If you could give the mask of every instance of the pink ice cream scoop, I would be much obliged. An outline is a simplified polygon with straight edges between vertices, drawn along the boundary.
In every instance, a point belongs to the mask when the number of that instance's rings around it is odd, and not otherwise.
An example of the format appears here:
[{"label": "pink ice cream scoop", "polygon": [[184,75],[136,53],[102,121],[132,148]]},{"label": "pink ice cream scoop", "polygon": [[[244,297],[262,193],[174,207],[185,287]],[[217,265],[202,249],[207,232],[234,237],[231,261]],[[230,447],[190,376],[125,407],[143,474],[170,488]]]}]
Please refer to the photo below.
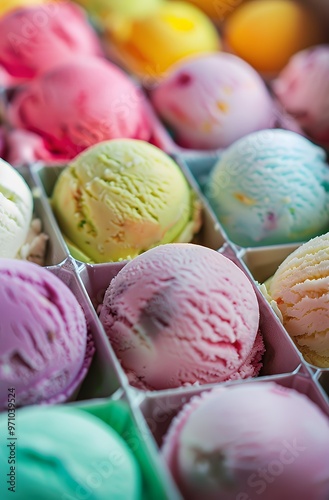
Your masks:
[{"label": "pink ice cream scoop", "polygon": [[55,158],[47,148],[47,146],[43,138],[36,134],[25,130],[15,129],[7,130],[3,134],[5,147],[4,150],[4,157],[7,162],[14,167],[19,167],[23,165],[30,165],[38,161],[42,161],[52,163],[54,162]]},{"label": "pink ice cream scoop", "polygon": [[294,390],[284,388],[274,383],[258,382],[232,386],[211,391],[194,398],[185,406],[173,421],[165,438],[162,453],[185,499],[194,500],[202,498],[209,500],[253,500],[257,498],[267,500],[327,500],[329,496],[329,419],[310,399]]},{"label": "pink ice cream scoop", "polygon": [[324,145],[329,145],[329,45],[320,45],[300,52],[293,56],[278,77],[273,83],[273,90],[286,112],[294,117],[301,128],[309,137],[318,143]]},{"label": "pink ice cream scoop", "polygon": [[87,56],[95,56],[102,55],[102,50],[96,35],[88,22],[82,9],[70,2],[50,2],[43,5],[24,8],[11,12],[0,19],[0,63],[9,74],[18,79],[27,80],[68,60],[74,60],[78,55]]},{"label": "pink ice cream scoop", "polygon": [[81,307],[70,290],[61,280],[44,268],[28,262],[11,259],[0,259],[0,315],[1,319],[0,336],[0,408],[5,409],[8,398],[8,388],[14,389],[17,406],[40,403],[53,403],[62,402],[72,395],[86,373],[86,358],[90,353],[87,347],[87,330],[86,321]]},{"label": "pink ice cream scoop", "polygon": [[130,138],[148,140],[151,133],[143,95],[135,85],[119,68],[107,61],[96,58],[89,58],[85,60],[80,59],[67,63],[39,76],[19,91],[12,100],[9,111],[9,117],[13,126],[17,128],[24,129],[37,134],[44,140],[44,146],[55,156],[71,159],[89,146],[105,140],[117,138]]},{"label": "pink ice cream scoop", "polygon": [[213,149],[227,147],[236,140],[249,133],[274,126],[275,122],[275,114],[273,102],[261,78],[253,68],[241,59],[233,55],[225,53],[205,55],[185,61],[175,67],[164,81],[153,91],[152,98],[153,103],[160,116],[174,132],[176,141],[183,147],[198,149]]},{"label": "pink ice cream scoop", "polygon": [[160,246],[146,252],[127,264],[112,281],[105,295],[100,317],[102,323],[116,353],[128,375],[131,384],[143,389],[167,389],[197,383],[203,384],[221,381],[234,374],[245,364],[249,363],[258,330],[259,316],[258,303],[251,284],[242,271],[230,260],[217,252],[197,245],[172,243]]}]

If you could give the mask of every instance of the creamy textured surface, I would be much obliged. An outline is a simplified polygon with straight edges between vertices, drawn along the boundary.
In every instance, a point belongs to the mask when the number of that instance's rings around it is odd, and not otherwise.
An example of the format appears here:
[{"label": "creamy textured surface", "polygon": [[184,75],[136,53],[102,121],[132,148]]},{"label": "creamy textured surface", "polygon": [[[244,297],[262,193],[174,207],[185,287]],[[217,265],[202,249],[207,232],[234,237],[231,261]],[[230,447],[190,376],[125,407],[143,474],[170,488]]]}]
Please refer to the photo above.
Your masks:
[{"label": "creamy textured surface", "polygon": [[68,2],[50,2],[44,5],[24,8],[10,12],[0,19],[0,64],[15,78],[26,80],[33,78],[37,75],[66,61],[73,60],[78,56],[98,56],[102,54],[101,47],[96,35],[87,21],[85,14],[78,6]]},{"label": "creamy textured surface", "polygon": [[[149,140],[151,131],[144,105],[144,97],[129,77],[113,64],[105,60],[94,58],[76,58],[36,78],[18,92],[12,101],[9,111],[9,117],[13,125],[21,129],[36,133],[42,138],[47,149],[53,154],[69,160],[88,147],[105,140],[124,137]],[[40,144],[35,144],[34,147],[44,153]]]},{"label": "creamy textured surface", "polygon": [[278,307],[281,312],[284,326],[307,361],[317,366],[329,368],[329,232],[305,243],[285,259],[267,285],[268,292],[271,298],[276,301]]},{"label": "creamy textured surface", "polygon": [[8,395],[8,387],[15,387],[17,406],[50,401],[62,401],[72,394],[78,382],[79,373],[83,366],[86,351],[87,333],[86,321],[81,307],[68,287],[58,278],[45,269],[31,263],[7,259],[0,259],[0,307],[1,327],[0,332],[1,342],[0,365],[0,407],[5,408]]},{"label": "creamy textured surface", "polygon": [[320,45],[298,53],[292,57],[287,65],[272,85],[275,93],[285,110],[295,118],[306,134],[316,141],[324,144],[329,145],[329,45]]},{"label": "creamy textured surface", "polygon": [[14,258],[26,239],[32,218],[33,202],[32,194],[28,186],[22,176],[7,163],[0,159],[0,257],[9,258]]},{"label": "creamy textured surface", "polygon": [[[17,439],[15,450],[17,478],[14,496],[16,500],[50,500],[87,498],[91,500],[138,500],[142,498],[141,483],[141,475],[136,460],[127,444],[115,431],[98,418],[82,410],[66,406],[41,407],[37,406],[16,411]],[[4,439],[8,432],[8,418],[4,413],[0,415],[0,463],[3,470],[10,467],[7,462],[9,454],[8,441]],[[9,498],[8,487],[11,485],[1,480],[0,495],[3,499]]]},{"label": "creamy textured surface", "polygon": [[226,53],[205,55],[185,61],[178,65],[169,74],[159,85],[152,94],[152,100],[159,114],[177,135],[176,140],[180,145],[191,148],[209,149],[226,147],[236,140],[253,131],[270,128],[274,125],[275,120],[273,103],[264,83],[254,69],[241,59]]},{"label": "creamy textured surface", "polygon": [[107,262],[133,258],[153,246],[174,241],[190,241],[194,233],[199,227],[198,214],[192,191],[177,164],[168,156],[157,148],[143,141],[126,140],[106,141],[95,146],[79,156],[63,171],[55,186],[53,194],[53,208],[61,229],[71,244],[72,254],[78,253],[77,258],[88,261]]},{"label": "creamy textured surface", "polygon": [[325,160],[325,151],[299,135],[289,131],[277,129],[256,132],[247,136],[232,144],[223,154],[211,173],[207,188],[207,195],[219,219],[232,240],[242,246],[252,246],[296,242],[306,240],[327,230],[329,226],[329,170]]},{"label": "creamy textured surface", "polygon": [[184,498],[195,500],[202,498],[209,500],[243,500],[261,498],[268,500],[293,500],[327,500],[329,493],[329,421],[327,416],[308,398],[292,389],[287,389],[273,383],[263,383],[260,382],[217,389],[194,398],[187,404],[173,421],[165,438],[162,453],[183,493]]},{"label": "creamy textured surface", "polygon": [[222,381],[237,371],[246,361],[252,350],[258,329],[259,315],[258,303],[251,284],[239,268],[231,261],[215,251],[193,244],[171,244],[157,247],[138,257],[123,268],[111,283],[105,295],[100,317],[114,349],[129,377],[132,384],[143,388],[162,389],[197,383],[201,384]]},{"label": "creamy textured surface", "polygon": [[225,379],[225,382],[230,381],[244,379],[258,376],[263,365],[263,356],[265,352],[265,347],[263,337],[261,331],[259,330],[254,343],[250,352],[243,365],[241,365],[239,369]]}]

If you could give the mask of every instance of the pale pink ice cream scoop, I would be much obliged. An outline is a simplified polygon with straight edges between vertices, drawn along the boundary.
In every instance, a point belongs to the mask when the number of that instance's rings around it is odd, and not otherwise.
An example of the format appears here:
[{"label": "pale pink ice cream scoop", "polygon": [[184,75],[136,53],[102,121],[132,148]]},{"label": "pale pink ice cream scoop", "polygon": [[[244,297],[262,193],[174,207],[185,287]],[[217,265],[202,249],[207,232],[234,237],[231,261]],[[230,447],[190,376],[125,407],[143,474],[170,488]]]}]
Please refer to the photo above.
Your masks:
[{"label": "pale pink ice cream scoop", "polygon": [[329,145],[329,45],[319,45],[308,49],[304,50],[293,56],[274,82],[272,84],[274,92],[287,113],[293,116],[303,131],[312,139],[320,144]]},{"label": "pale pink ice cream scoop", "polygon": [[126,265],[113,280],[106,292],[100,316],[101,321],[116,353],[132,384],[143,389],[168,389],[196,383],[202,384],[222,381],[234,374],[250,359],[258,330],[259,316],[258,302],[250,281],[234,263],[214,250],[192,244],[178,244],[172,243],[149,250]]},{"label": "pale pink ice cream scoop", "polygon": [[85,56],[102,56],[102,50],[96,34],[88,23],[85,15],[82,9],[70,2],[50,2],[43,5],[19,9],[9,13],[0,19],[0,63],[11,76],[23,80],[28,80],[45,71],[76,57],[80,55]]},{"label": "pale pink ice cream scoop", "polygon": [[19,91],[13,99],[9,111],[9,115],[11,122],[14,127],[36,133],[43,139],[45,148],[55,157],[71,159],[88,147],[102,141],[118,138],[128,138],[148,140],[151,134],[144,98],[142,94],[129,77],[113,64],[99,58],[89,58],[84,60],[80,58],[58,67],[36,78]]},{"label": "pale pink ice cream scoop", "polygon": [[329,496],[329,419],[313,402],[304,395],[292,389],[286,389],[274,383],[255,382],[216,389],[194,398],[185,406],[173,421],[164,440],[162,454],[185,498],[191,500],[203,498],[210,500],[253,500],[257,498],[267,500],[327,500]]},{"label": "pale pink ice cream scoop", "polygon": [[265,85],[259,75],[250,65],[234,55],[223,53],[219,53],[192,58],[174,66],[168,77],[164,79],[152,93],[152,101],[159,114],[174,132],[174,136],[179,145],[189,148],[200,149],[208,149],[225,148],[238,139],[252,132],[273,127],[275,123],[275,112],[274,105]]},{"label": "pale pink ice cream scoop", "polygon": [[5,409],[8,398],[8,388],[14,388],[17,406],[50,402],[62,402],[72,395],[77,386],[81,381],[81,373],[85,372],[84,367],[87,345],[87,330],[86,321],[81,307],[70,289],[58,278],[46,269],[28,262],[11,259],[0,259],[0,315],[1,319],[0,336],[0,408]]}]

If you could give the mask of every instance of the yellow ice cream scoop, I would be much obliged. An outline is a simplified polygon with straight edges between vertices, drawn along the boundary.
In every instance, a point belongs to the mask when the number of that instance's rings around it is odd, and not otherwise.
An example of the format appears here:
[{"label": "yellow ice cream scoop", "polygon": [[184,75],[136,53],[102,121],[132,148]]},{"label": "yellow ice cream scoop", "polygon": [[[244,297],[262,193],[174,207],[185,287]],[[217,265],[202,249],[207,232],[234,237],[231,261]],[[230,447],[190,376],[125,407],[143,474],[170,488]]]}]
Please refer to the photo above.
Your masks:
[{"label": "yellow ice cream scoop", "polygon": [[257,70],[264,73],[275,74],[283,68],[294,53],[310,46],[321,42],[324,38],[322,26],[311,10],[301,3],[293,0],[251,0],[240,5],[227,19],[225,27],[225,38],[231,50],[249,63]]},{"label": "yellow ice cream scoop", "polygon": [[81,261],[98,263],[118,261],[132,258],[157,245],[173,242],[189,242],[200,227],[200,207],[179,166],[167,155],[157,148],[143,141],[123,139],[100,143],[88,149],[75,158],[63,171],[58,179],[53,192],[52,204],[55,215],[73,256]]},{"label": "yellow ice cream scoop", "polygon": [[34,6],[44,4],[48,1],[48,3],[52,0],[0,0],[0,16],[7,14],[7,13],[16,9],[19,8]]},{"label": "yellow ice cream scoop", "polygon": [[158,9],[147,17],[133,23],[128,38],[123,38],[116,36],[116,32],[111,29],[111,25],[105,26],[105,30],[110,49],[114,46],[119,57],[127,69],[141,77],[155,78],[161,75],[172,65],[185,57],[200,53],[217,51],[220,47],[220,38],[214,25],[204,13],[196,7],[186,2],[171,2],[167,1],[160,4]]},{"label": "yellow ice cream scoop", "polygon": [[101,26],[106,26],[117,39],[126,39],[130,36],[132,24],[135,20],[140,20],[151,15],[159,8],[159,5],[165,0],[74,0],[82,6],[95,18],[97,23]]}]

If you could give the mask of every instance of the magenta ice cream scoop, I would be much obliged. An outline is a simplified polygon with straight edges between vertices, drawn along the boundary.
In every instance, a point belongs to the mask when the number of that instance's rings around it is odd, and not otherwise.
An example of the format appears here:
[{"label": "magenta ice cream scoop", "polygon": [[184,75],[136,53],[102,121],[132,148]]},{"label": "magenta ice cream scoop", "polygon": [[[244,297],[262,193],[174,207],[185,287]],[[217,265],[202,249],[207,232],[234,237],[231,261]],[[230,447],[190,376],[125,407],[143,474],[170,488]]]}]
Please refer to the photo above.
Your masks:
[{"label": "magenta ice cream scoop", "polygon": [[209,500],[296,500],[327,500],[329,496],[329,419],[313,402],[304,395],[292,389],[286,389],[274,383],[264,383],[256,382],[217,389],[194,398],[185,406],[173,421],[165,438],[162,453],[185,499],[198,500],[202,498]]},{"label": "magenta ice cream scoop", "polygon": [[152,99],[154,105],[159,114],[172,130],[179,145],[189,148],[200,149],[209,149],[224,148],[245,135],[255,131],[272,127],[275,123],[275,116],[274,105],[265,85],[259,75],[250,65],[234,55],[223,53],[205,55],[184,61],[174,66],[168,77],[163,80],[153,92]]},{"label": "magenta ice cream scoop", "polygon": [[74,391],[81,380],[81,373],[84,369],[87,340],[87,327],[83,311],[76,298],[67,286],[58,278],[46,269],[28,262],[11,259],[0,259],[0,347],[0,409],[6,408],[9,388],[14,388],[17,406],[39,403],[65,401]]},{"label": "magenta ice cream scoop", "polygon": [[69,60],[74,60],[78,56],[102,56],[102,49],[96,34],[88,22],[84,11],[72,2],[50,2],[44,5],[23,8],[10,12],[0,19],[0,63],[10,76],[17,80],[17,82],[31,79],[43,72]]},{"label": "magenta ice cream scoop", "polygon": [[260,367],[259,353],[263,353],[263,341],[254,348],[255,339],[258,331],[259,313],[257,298],[247,277],[232,261],[215,251],[198,245],[173,243],[160,246],[146,252],[127,264],[114,279],[106,292],[100,318],[116,353],[129,377],[131,384],[143,389],[159,390],[198,383],[202,384],[223,381],[239,371],[254,374],[251,368],[252,359]]},{"label": "magenta ice cream scoop", "polygon": [[[71,159],[90,146],[109,139],[126,138],[149,140],[152,132],[144,96],[132,80],[116,66],[108,61],[98,58],[83,57],[66,62],[41,75],[19,90],[12,99],[8,111],[8,118],[14,128],[36,134],[22,135],[17,139],[18,148],[13,144],[9,144],[14,150],[12,154],[17,165],[19,159],[26,159],[47,160],[47,155],[59,159]],[[11,134],[11,138],[15,143],[15,137]],[[38,135],[42,140],[37,141]]]}]

